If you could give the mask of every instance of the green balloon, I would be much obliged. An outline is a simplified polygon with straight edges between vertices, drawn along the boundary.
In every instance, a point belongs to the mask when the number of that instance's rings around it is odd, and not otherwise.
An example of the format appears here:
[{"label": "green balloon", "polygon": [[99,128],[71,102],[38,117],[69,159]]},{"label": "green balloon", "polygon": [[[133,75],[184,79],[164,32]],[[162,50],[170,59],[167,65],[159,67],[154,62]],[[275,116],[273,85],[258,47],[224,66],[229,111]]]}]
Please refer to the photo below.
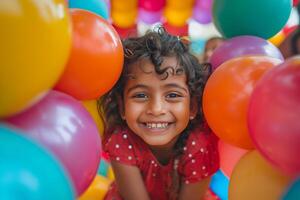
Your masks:
[{"label": "green balloon", "polygon": [[225,38],[229,38],[242,35],[252,35],[267,39],[273,36],[281,30],[286,23],[288,19],[292,9],[292,0],[215,0],[213,4],[213,20],[216,27],[219,31]]},{"label": "green balloon", "polygon": [[75,195],[74,190],[69,178],[60,164],[55,158],[55,157],[42,147],[24,136],[25,135],[20,134],[18,130],[12,129],[0,123],[0,200],[42,200],[75,200]]}]

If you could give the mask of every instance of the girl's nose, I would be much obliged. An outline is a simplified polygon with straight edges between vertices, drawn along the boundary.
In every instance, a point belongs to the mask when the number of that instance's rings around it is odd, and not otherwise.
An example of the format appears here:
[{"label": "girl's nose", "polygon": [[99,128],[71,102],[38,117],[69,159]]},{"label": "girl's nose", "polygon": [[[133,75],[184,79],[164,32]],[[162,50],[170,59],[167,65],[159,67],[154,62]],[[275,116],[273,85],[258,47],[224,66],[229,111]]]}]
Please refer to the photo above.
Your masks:
[{"label": "girl's nose", "polygon": [[147,110],[147,114],[155,115],[156,116],[161,115],[166,113],[166,106],[164,100],[163,100],[160,98],[154,98],[149,101]]}]

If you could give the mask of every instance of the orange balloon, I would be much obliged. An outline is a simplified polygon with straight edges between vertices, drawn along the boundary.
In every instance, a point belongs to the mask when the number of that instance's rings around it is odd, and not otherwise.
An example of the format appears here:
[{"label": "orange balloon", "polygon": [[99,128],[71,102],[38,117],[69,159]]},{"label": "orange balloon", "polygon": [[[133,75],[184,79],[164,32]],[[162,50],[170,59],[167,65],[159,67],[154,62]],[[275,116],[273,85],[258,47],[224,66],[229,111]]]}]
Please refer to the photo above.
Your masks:
[{"label": "orange balloon", "polygon": [[56,86],[56,89],[66,93],[80,100],[90,100],[95,99],[102,95],[110,89],[115,84],[119,77],[122,70],[123,60],[123,50],[121,41],[117,33],[111,25],[106,20],[95,14],[84,10],[76,9],[71,10],[71,14],[73,25],[73,41],[71,53],[64,73],[60,80]]},{"label": "orange balloon", "polygon": [[263,56],[247,56],[245,57],[241,57],[229,60],[216,69],[209,79],[204,89],[203,102],[203,110],[208,123],[211,128],[220,138],[226,142],[239,147],[249,149],[253,148],[252,142],[250,138],[247,126],[247,112],[250,96],[257,82],[266,71],[272,67],[280,63],[281,61],[275,58]]},{"label": "orange balloon", "polygon": [[256,151],[251,151],[242,157],[235,168],[232,174],[229,185],[229,200],[275,200],[282,198],[280,198],[291,180],[276,169],[269,163]]},{"label": "orange balloon", "polygon": [[128,11],[129,13],[129,10],[137,9],[138,5],[138,0],[111,0],[111,10],[114,11]]}]

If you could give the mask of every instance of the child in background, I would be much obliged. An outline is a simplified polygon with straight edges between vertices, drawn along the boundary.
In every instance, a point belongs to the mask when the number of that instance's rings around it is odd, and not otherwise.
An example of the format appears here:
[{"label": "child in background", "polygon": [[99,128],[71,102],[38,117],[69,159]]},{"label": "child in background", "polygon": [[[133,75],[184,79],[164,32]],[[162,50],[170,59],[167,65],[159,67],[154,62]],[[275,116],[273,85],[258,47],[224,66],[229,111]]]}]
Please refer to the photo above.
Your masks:
[{"label": "child in background", "polygon": [[[293,56],[300,55],[300,25],[298,24],[295,30],[287,36],[284,41],[280,44],[279,49],[281,52],[284,58],[286,59]],[[300,4],[299,2],[297,6],[298,17],[299,19],[298,18],[299,24],[300,22]]]},{"label": "child in background", "polygon": [[127,39],[123,41],[125,56],[124,66],[121,76],[115,86],[104,96],[98,101],[104,110],[105,129],[104,138],[104,149],[111,159],[111,164],[115,174],[115,180],[104,199],[115,200],[125,199],[148,200],[203,199],[209,185],[210,176],[219,169],[219,161],[217,149],[217,139],[210,131],[204,121],[201,106],[202,92],[210,71],[210,65],[200,65],[195,57],[189,53],[188,46],[177,37],[169,35],[162,27],[156,31],[152,31],[141,37]]},{"label": "child in background", "polygon": [[224,39],[220,37],[213,37],[207,40],[205,45],[203,57],[203,61],[204,63],[208,63],[210,58],[212,55],[214,50],[221,45],[224,41]]}]

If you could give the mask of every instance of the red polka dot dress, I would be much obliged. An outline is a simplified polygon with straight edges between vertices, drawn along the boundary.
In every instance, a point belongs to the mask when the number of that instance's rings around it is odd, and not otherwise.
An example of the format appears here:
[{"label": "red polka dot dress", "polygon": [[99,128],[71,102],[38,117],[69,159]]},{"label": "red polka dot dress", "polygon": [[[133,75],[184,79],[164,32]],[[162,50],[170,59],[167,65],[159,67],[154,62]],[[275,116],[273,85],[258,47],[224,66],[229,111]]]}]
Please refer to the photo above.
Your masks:
[{"label": "red polka dot dress", "polygon": [[[168,190],[172,183],[172,172],[175,160],[171,159],[167,165],[161,165],[157,160],[147,145],[143,140],[128,129],[124,129],[116,131],[108,138],[104,141],[104,151],[108,154],[110,159],[125,164],[137,166],[140,170],[147,190],[151,198],[151,199],[170,200]],[[213,134],[204,132],[199,129],[197,129],[192,132],[187,140],[186,145],[183,149],[183,153],[177,162],[177,169],[182,181],[187,184],[194,183],[211,175],[217,171],[219,167],[219,160],[217,148],[217,138]],[[106,200],[123,200],[118,193],[115,183],[113,183],[105,197]]]}]

